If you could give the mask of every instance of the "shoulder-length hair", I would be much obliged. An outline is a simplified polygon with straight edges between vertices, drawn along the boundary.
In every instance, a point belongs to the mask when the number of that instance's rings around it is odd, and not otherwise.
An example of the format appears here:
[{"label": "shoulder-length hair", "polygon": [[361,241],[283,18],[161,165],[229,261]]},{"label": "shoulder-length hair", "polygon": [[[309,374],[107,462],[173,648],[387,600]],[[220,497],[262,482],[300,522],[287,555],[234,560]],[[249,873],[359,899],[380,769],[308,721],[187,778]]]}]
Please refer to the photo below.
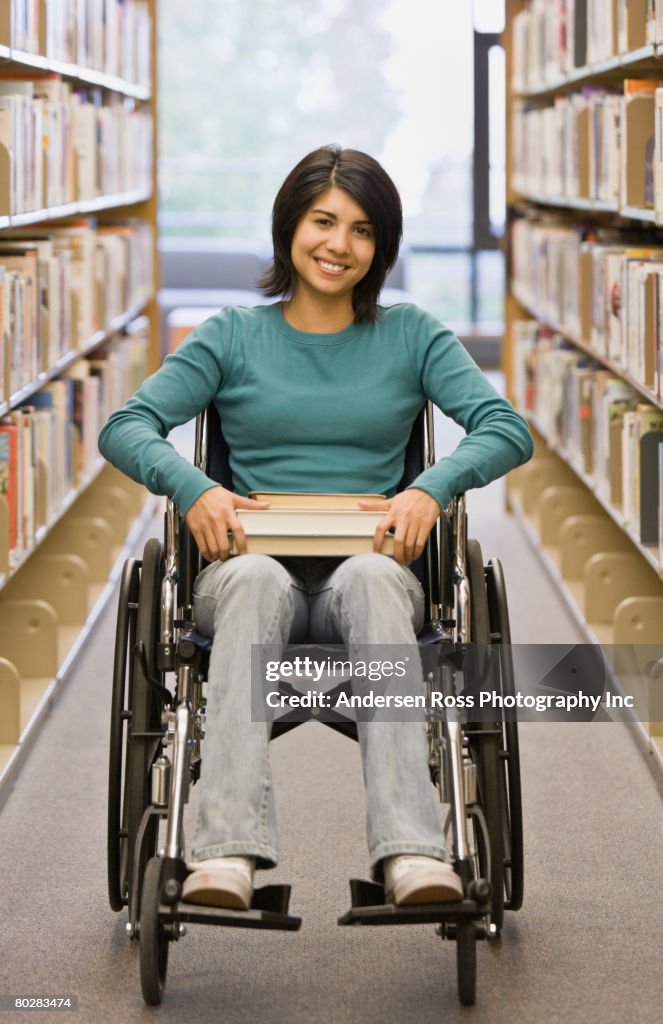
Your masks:
[{"label": "shoulder-length hair", "polygon": [[333,187],[343,189],[364,209],[373,227],[375,240],[375,254],[368,273],[354,287],[352,297],[355,322],[374,322],[377,315],[377,300],[387,274],[396,261],[402,236],[402,208],[399,193],[390,177],[376,160],[363,152],[334,145],[328,145],[315,150],[302,159],[287,176],[275,198],[272,214],[273,264],[258,283],[267,296],[292,297],[298,277],[291,258],[292,240],[298,223],[319,196]]}]

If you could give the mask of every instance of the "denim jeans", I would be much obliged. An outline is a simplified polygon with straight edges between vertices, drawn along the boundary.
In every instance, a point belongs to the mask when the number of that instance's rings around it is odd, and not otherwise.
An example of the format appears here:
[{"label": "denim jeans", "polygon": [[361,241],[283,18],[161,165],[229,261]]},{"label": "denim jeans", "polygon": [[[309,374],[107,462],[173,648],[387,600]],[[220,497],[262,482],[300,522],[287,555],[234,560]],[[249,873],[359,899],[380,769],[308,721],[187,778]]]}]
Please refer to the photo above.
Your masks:
[{"label": "denim jeans", "polygon": [[[199,812],[192,861],[228,855],[255,855],[259,867],[273,867],[277,860],[276,822],[268,753],[270,722],[251,720],[251,646],[258,644],[277,644],[280,651],[291,640],[346,644],[350,653],[365,644],[410,645],[416,653],[416,633],[423,624],[424,594],[412,571],[381,554],[368,553],[345,558],[274,558],[257,554],[247,554],[209,565],[197,578],[194,589],[194,607],[198,629],[213,637],[208,679],[206,737],[204,743]],[[367,807],[367,836],[372,878],[382,879],[381,858],[404,853],[421,854],[444,859],[444,840],[428,770],[424,712],[419,709],[416,720],[378,714],[370,721],[357,720]],[[406,679],[399,681],[399,693],[425,694],[418,654],[408,662]],[[363,681],[354,680],[353,694]]]}]

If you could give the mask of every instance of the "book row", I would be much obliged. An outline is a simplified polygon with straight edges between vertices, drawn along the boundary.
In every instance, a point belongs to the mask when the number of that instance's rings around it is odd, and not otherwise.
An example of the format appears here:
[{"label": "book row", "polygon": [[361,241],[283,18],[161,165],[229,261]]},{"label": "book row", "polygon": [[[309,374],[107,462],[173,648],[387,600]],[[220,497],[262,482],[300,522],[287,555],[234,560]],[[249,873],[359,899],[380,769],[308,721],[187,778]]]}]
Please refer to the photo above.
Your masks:
[{"label": "book row", "polygon": [[64,355],[85,349],[97,331],[111,329],[113,319],[143,304],[153,292],[152,260],[153,234],[151,225],[137,221],[97,225],[91,218],[76,221],[50,222],[41,229],[35,226],[7,231],[0,235],[0,401],[7,401],[22,388],[32,384],[41,372],[53,370]]},{"label": "book row", "polygon": [[663,0],[531,0],[527,8],[514,17],[512,23],[513,68],[512,86],[516,92],[539,88],[574,74],[578,70],[637,50],[648,45],[663,43]]},{"label": "book row", "polygon": [[643,400],[624,380],[600,366],[561,335],[533,320],[515,321],[513,339],[518,370],[515,384],[517,402],[522,410],[532,413],[545,435],[566,453],[568,461],[591,480],[594,492],[622,513],[626,524],[644,544],[662,545],[659,530],[662,509],[659,465],[663,450],[663,410]]},{"label": "book row", "polygon": [[136,190],[149,191],[152,183],[152,115],[148,107],[131,98],[92,87],[78,87],[55,74],[31,72],[25,75],[0,76],[0,215],[16,215],[72,202],[91,200],[99,196]]},{"label": "book row", "polygon": [[641,233],[632,235],[612,229],[601,229],[561,223],[552,220],[536,221],[523,217],[515,220],[512,226],[512,280],[514,292],[534,314],[577,340],[599,358],[609,361],[659,400],[663,399],[663,247],[648,243]]},{"label": "book row", "polygon": [[148,337],[145,317],[128,328],[125,336],[109,339],[90,358],[78,360],[62,377],[52,381],[31,397],[29,402],[0,419],[0,500],[7,500],[9,513],[9,567],[14,569],[23,554],[34,546],[37,531],[57,517],[69,494],[94,468],[98,457],[97,440],[100,429],[112,411],[124,402],[138,387],[148,372]]},{"label": "book row", "polygon": [[552,102],[542,106],[516,99],[513,112],[513,185],[517,191],[557,199],[589,199],[614,207],[632,207],[655,210],[663,218],[663,89],[657,79],[626,79],[618,88],[586,87],[579,91],[557,96]]},{"label": "book row", "polygon": [[150,28],[149,5],[145,0],[50,0],[46,3],[38,3],[33,0],[10,0],[10,22],[0,23],[0,43],[52,60],[65,62],[121,78],[130,83],[148,86],[150,82]]}]

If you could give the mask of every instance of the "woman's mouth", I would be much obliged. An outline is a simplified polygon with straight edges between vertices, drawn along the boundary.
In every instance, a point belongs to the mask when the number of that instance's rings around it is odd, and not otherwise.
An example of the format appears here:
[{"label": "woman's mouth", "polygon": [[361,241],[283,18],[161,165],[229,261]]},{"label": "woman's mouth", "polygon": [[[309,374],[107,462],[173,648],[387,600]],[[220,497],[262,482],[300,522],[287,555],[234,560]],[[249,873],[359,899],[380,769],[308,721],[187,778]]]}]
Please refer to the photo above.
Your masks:
[{"label": "woman's mouth", "polygon": [[319,258],[315,258],[316,261],[321,270],[326,273],[331,275],[338,276],[344,272],[348,268],[344,265],[332,262]]}]

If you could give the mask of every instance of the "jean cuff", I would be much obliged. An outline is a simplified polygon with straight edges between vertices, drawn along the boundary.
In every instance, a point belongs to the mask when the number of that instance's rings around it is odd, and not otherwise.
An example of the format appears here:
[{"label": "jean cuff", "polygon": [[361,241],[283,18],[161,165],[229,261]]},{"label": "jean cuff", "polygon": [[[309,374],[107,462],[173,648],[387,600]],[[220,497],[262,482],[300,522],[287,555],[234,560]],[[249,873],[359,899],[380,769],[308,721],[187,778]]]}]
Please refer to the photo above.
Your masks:
[{"label": "jean cuff", "polygon": [[192,863],[214,858],[226,856],[250,856],[256,858],[256,869],[267,869],[275,867],[278,861],[278,855],[275,849],[266,844],[252,842],[248,841],[230,841],[219,844],[210,845],[192,850],[190,861]]},{"label": "jean cuff", "polygon": [[387,857],[403,855],[412,855],[425,856],[448,862],[448,857],[443,847],[431,844],[409,841],[404,839],[381,843],[375,850],[370,852],[370,864],[371,880],[377,883],[383,883],[384,879],[383,870],[383,860]]}]

